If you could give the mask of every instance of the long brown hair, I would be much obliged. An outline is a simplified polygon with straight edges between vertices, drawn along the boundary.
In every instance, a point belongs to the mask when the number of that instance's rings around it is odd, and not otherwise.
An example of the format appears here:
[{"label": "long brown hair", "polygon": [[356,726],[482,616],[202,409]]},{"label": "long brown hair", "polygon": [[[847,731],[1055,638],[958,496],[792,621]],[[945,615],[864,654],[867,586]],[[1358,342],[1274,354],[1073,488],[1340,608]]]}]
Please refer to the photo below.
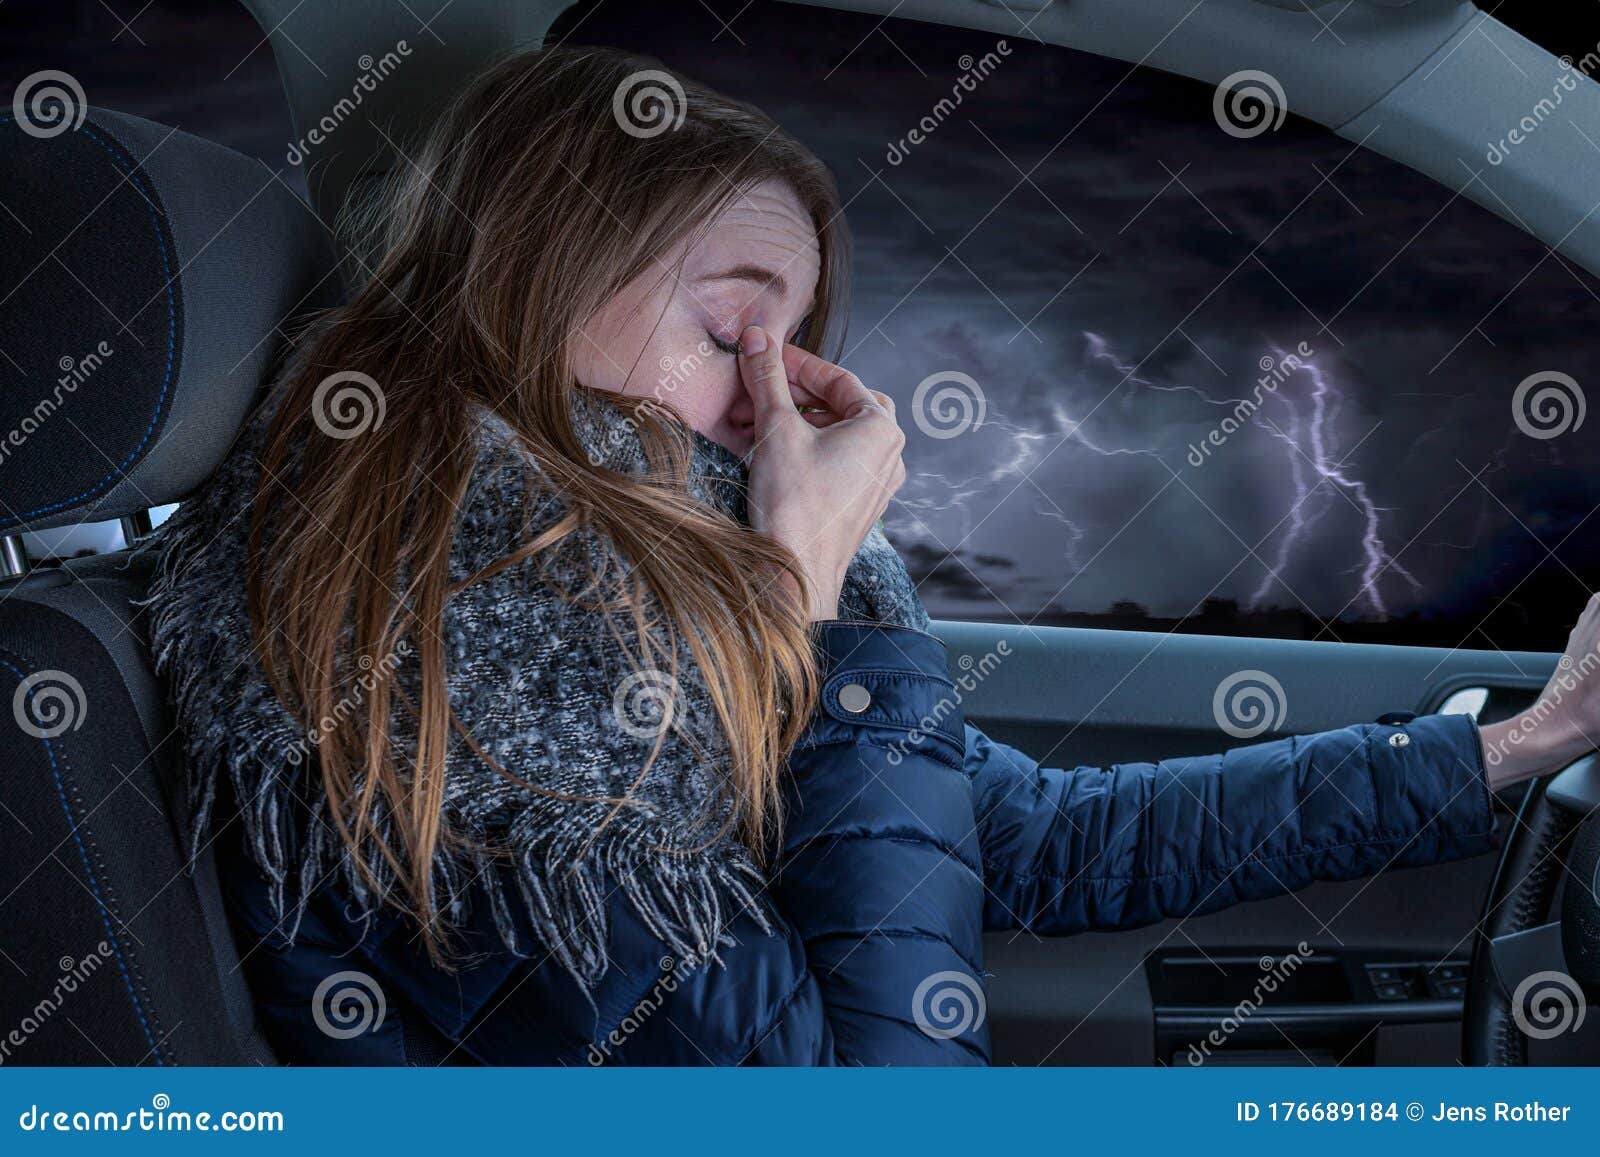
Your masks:
[{"label": "long brown hair", "polygon": [[[688,495],[689,436],[666,402],[607,394],[630,415],[652,469],[643,477],[595,467],[571,426],[569,342],[580,326],[629,282],[655,267],[672,277],[663,257],[753,184],[775,177],[791,187],[817,227],[822,256],[817,301],[797,344],[820,354],[844,303],[848,245],[836,188],[823,164],[759,111],[669,72],[658,61],[605,48],[552,47],[516,54],[484,73],[450,106],[368,216],[384,225],[364,286],[319,327],[281,384],[252,515],[249,590],[256,650],[279,699],[322,734],[317,756],[331,817],[358,864],[375,851],[397,884],[382,894],[414,917],[431,957],[443,964],[448,931],[429,889],[433,855],[457,837],[441,819],[447,744],[455,730],[498,772],[524,782],[475,744],[448,704],[442,611],[460,587],[549,550],[581,528],[595,531],[621,555],[631,663],[677,670],[680,641],[687,642],[726,738],[733,823],[759,861],[780,824],[778,776],[816,701],[817,677],[806,617],[777,581],[786,573],[804,582],[793,553]],[[494,565],[453,587],[448,570],[455,515],[472,475],[474,404],[488,406],[511,426],[565,502],[563,519]],[[381,388],[382,418],[355,437],[326,437],[307,429],[333,375],[364,375]],[[405,646],[420,666],[420,702],[407,702],[383,660]],[[396,752],[388,725],[394,705],[416,716],[416,750]]]}]

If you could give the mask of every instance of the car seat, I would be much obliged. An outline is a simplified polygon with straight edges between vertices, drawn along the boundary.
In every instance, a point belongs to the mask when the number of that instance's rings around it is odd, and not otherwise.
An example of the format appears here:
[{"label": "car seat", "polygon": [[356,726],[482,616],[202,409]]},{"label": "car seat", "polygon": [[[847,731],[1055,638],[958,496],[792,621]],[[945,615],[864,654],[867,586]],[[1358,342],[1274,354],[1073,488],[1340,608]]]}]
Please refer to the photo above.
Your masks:
[{"label": "car seat", "polygon": [[0,118],[0,248],[7,271],[0,323],[0,524],[7,577],[0,585],[0,689],[10,713],[0,730],[6,781],[0,808],[0,1064],[275,1064],[255,1021],[209,852],[186,864],[182,832],[187,818],[179,736],[151,663],[141,599],[153,568],[153,552],[116,551],[29,568],[25,534],[83,523],[120,522],[128,541],[149,530],[148,512],[190,494],[221,460],[275,365],[298,315],[338,301],[335,255],[325,227],[276,172],[222,146],[142,119],[90,107],[77,125]]}]

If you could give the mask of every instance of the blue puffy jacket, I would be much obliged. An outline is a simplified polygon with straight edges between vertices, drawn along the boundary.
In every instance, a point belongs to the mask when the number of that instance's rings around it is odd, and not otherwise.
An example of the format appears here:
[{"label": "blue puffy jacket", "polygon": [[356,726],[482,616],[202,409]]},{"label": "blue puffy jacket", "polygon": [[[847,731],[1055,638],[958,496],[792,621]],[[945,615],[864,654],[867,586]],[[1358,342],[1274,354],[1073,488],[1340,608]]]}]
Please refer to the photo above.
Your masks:
[{"label": "blue puffy jacket", "polygon": [[295,1063],[396,1064],[438,1061],[514,1064],[983,1064],[990,1056],[982,1009],[982,932],[1023,927],[1045,935],[1127,928],[1335,880],[1474,854],[1494,846],[1494,826],[1475,723],[1466,716],[1422,716],[1402,725],[1369,724],[1235,749],[1225,755],[1071,770],[1046,768],[963,723],[940,639],[909,629],[830,621],[815,628],[825,676],[820,708],[792,759],[785,840],[770,879],[781,921],[770,936],[746,915],[717,962],[675,961],[619,894],[612,892],[610,967],[589,994],[548,956],[510,954],[485,918],[463,928],[463,946],[478,957],[451,975],[431,967],[402,920],[386,917],[368,928],[351,923],[334,887],[315,897],[290,946],[272,917],[266,886],[237,840],[219,840],[225,891],[260,1016],[282,1059]]}]

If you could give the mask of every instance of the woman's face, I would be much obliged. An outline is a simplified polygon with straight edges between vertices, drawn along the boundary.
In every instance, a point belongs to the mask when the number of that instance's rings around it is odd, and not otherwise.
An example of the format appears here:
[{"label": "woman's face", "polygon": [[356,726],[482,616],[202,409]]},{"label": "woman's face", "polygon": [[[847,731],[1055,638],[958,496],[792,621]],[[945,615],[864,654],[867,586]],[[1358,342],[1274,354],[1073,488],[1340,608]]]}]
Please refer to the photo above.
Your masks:
[{"label": "woman's face", "polygon": [[820,247],[809,216],[787,184],[769,179],[726,207],[698,242],[687,242],[664,260],[670,270],[682,255],[681,273],[662,278],[663,266],[646,270],[584,324],[575,337],[570,356],[577,381],[592,388],[653,398],[672,407],[693,429],[743,456],[753,447],[754,410],[737,368],[736,343],[745,326],[755,325],[790,342],[811,310],[820,270]]}]

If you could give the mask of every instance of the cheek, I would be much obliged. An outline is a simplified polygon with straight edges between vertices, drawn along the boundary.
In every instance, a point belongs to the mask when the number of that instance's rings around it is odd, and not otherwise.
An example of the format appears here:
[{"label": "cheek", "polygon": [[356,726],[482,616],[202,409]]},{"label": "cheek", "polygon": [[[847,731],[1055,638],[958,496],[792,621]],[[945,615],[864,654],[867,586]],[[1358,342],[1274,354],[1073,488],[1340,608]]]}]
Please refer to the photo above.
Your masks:
[{"label": "cheek", "polygon": [[659,318],[653,311],[626,317],[626,310],[620,308],[602,312],[577,338],[572,357],[576,380],[591,388],[656,399],[673,407],[688,425],[702,433],[711,436],[744,394],[735,359],[714,347],[698,318]]},{"label": "cheek", "polygon": [[620,293],[588,320],[572,341],[570,363],[576,379],[589,388],[632,394],[647,394],[656,374],[656,346],[681,343],[682,337],[669,332],[661,317],[661,305],[638,285],[632,285]]},{"label": "cheek", "polygon": [[691,426],[703,433],[724,417],[743,391],[734,359],[704,343],[658,352],[650,363],[641,365],[635,377],[639,384],[629,391],[650,395],[675,408]]},{"label": "cheek", "polygon": [[570,370],[578,382],[592,389],[628,393],[629,379],[628,369],[639,351],[639,337],[631,333],[626,325],[615,323],[603,312],[583,327],[574,337],[571,343],[569,357]]}]

